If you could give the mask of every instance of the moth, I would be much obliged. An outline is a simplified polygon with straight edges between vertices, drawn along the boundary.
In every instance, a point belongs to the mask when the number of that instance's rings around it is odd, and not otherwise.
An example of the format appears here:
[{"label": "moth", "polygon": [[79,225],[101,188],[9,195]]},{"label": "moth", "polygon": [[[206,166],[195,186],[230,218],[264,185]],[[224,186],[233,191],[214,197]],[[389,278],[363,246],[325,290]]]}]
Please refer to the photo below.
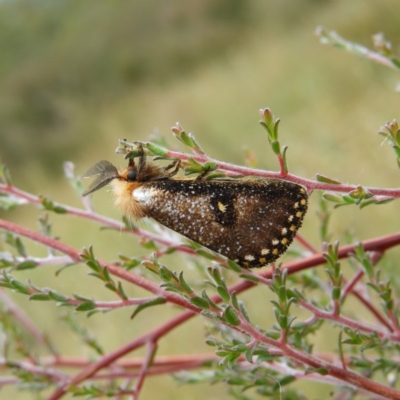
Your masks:
[{"label": "moth", "polygon": [[105,160],[100,161],[86,172],[83,177],[96,177],[84,195],[85,196],[111,183],[115,199],[115,203],[124,213],[136,220],[145,217],[150,217],[167,227],[208,248],[235,261],[244,268],[261,267],[273,262],[287,250],[301,225],[308,206],[308,196],[304,187],[284,180],[268,179],[221,179],[205,180],[203,174],[194,179],[183,179],[176,176],[181,165],[178,160],[165,167],[147,161],[141,146],[137,164],[132,157],[126,169],[120,171],[112,164]]}]

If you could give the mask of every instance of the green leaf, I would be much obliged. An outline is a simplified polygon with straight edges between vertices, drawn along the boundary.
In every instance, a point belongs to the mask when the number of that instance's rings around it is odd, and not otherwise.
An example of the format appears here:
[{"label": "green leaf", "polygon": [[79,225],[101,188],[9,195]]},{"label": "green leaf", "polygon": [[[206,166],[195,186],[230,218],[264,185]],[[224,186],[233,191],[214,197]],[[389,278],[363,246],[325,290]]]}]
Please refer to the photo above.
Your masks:
[{"label": "green leaf", "polygon": [[193,146],[193,142],[189,135],[184,131],[182,131],[180,137],[181,141],[187,146],[192,148]]},{"label": "green leaf", "polygon": [[21,203],[20,199],[16,197],[11,195],[6,195],[8,196],[0,196],[0,207],[7,211],[11,210],[15,208],[19,205],[21,204]]},{"label": "green leaf", "polygon": [[16,237],[15,241],[15,245],[16,249],[21,256],[23,257],[27,257],[28,255],[28,254],[22,241],[20,237]]},{"label": "green leaf", "polygon": [[109,283],[109,282],[105,284],[105,287],[110,290],[114,292],[115,294],[117,291],[117,289],[113,283]]},{"label": "green leaf", "polygon": [[245,319],[249,322],[250,322],[250,318],[249,317],[248,312],[243,302],[241,301],[239,301],[239,307],[242,314]]},{"label": "green leaf", "polygon": [[292,382],[296,381],[297,378],[296,377],[291,375],[287,375],[274,384],[274,388],[277,390],[280,390],[282,386],[290,384]]},{"label": "green leaf", "polygon": [[73,297],[77,300],[83,302],[93,302],[93,300],[91,299],[77,294],[73,294]]},{"label": "green leaf", "polygon": [[197,249],[196,252],[199,255],[207,259],[214,260],[216,258],[214,254],[207,251],[203,249]]},{"label": "green leaf", "polygon": [[318,182],[326,183],[331,184],[341,184],[341,182],[328,177],[324,176],[320,174],[316,174],[316,178]]},{"label": "green leaf", "polygon": [[205,309],[209,309],[210,305],[209,304],[206,300],[201,297],[197,296],[195,296],[190,298],[190,302],[194,305],[200,308]]},{"label": "green leaf", "polygon": [[276,155],[280,154],[281,150],[280,147],[280,143],[278,142],[280,141],[274,140],[272,141],[271,142],[271,147],[273,151]]},{"label": "green leaf", "polygon": [[97,273],[101,273],[102,272],[100,264],[96,261],[98,260],[88,260],[86,263],[87,266],[91,269]]},{"label": "green leaf", "polygon": [[216,267],[211,267],[213,268],[209,268],[208,270],[211,275],[216,283],[221,286],[226,286],[220,274],[220,272],[218,268]]},{"label": "green leaf", "polygon": [[163,304],[167,301],[162,297],[158,297],[158,298],[146,302],[141,304],[135,309],[130,318],[132,319],[140,312],[146,308],[162,304]]},{"label": "green leaf", "polygon": [[12,180],[11,175],[9,169],[6,165],[7,164],[0,164],[0,173],[4,178],[7,185],[12,186]]},{"label": "green leaf", "polygon": [[236,291],[235,291],[231,293],[231,300],[233,307],[237,310],[239,310],[240,309]]},{"label": "green leaf", "polygon": [[182,270],[179,274],[179,281],[186,293],[190,294],[194,292],[193,291],[192,288],[188,285],[184,279],[183,275],[183,271]]},{"label": "green leaf", "polygon": [[259,282],[259,278],[257,276],[248,274],[249,273],[244,273],[239,276],[242,278],[248,280],[254,283],[258,283]]},{"label": "green leaf", "polygon": [[119,280],[118,285],[118,292],[122,299],[124,300],[128,300],[128,296],[126,294],[124,290],[121,282]]},{"label": "green leaf", "polygon": [[79,305],[74,309],[77,311],[88,311],[96,309],[96,306],[94,302],[92,301],[88,301]]},{"label": "green leaf", "polygon": [[24,294],[30,294],[31,292],[27,286],[16,280],[13,280],[10,282],[13,288],[14,289],[18,292]]},{"label": "green leaf", "polygon": [[220,307],[214,302],[210,299],[205,290],[204,288],[201,293],[202,298],[206,301],[207,301],[210,306],[216,309],[220,309]]},{"label": "green leaf", "polygon": [[336,286],[332,288],[332,300],[339,300],[341,296],[341,288]]},{"label": "green leaf", "polygon": [[229,324],[233,326],[237,326],[240,325],[240,320],[236,312],[233,307],[229,306],[228,305],[224,311],[224,317]]},{"label": "green leaf", "polygon": [[37,263],[35,261],[31,260],[27,260],[18,264],[16,267],[17,270],[23,270],[35,268],[37,265]]},{"label": "green leaf", "polygon": [[35,294],[31,294],[33,295],[29,296],[29,300],[49,301],[52,300],[49,294],[41,293],[37,293]]},{"label": "green leaf", "polygon": [[239,273],[243,271],[243,268],[238,265],[238,264],[233,261],[229,259],[228,259],[227,263],[229,268],[234,271]]},{"label": "green leaf", "polygon": [[51,299],[55,301],[62,302],[67,302],[69,299],[69,297],[65,295],[60,293],[53,290],[50,290],[48,294]]},{"label": "green leaf", "polygon": [[342,203],[343,201],[343,197],[339,195],[331,193],[324,193],[322,197],[325,200],[334,202],[338,203]]},{"label": "green leaf", "polygon": [[255,349],[255,346],[253,346],[249,348],[244,354],[247,361],[247,362],[252,363],[253,363],[253,357]]},{"label": "green leaf", "polygon": [[288,147],[289,146],[283,146],[281,149],[281,155],[283,160],[283,164],[284,170],[287,174],[288,173],[288,169],[286,155]]},{"label": "green leaf", "polygon": [[167,282],[174,281],[176,281],[176,278],[172,271],[170,271],[167,267],[163,266],[161,266],[158,271],[161,278],[163,280]]},{"label": "green leaf", "polygon": [[105,265],[102,270],[103,271],[104,279],[109,282],[112,282],[112,280],[107,267]]},{"label": "green leaf", "polygon": [[230,300],[230,294],[228,290],[227,290],[225,286],[218,286],[217,289],[217,291],[220,296],[225,302],[229,302]]},{"label": "green leaf", "polygon": [[54,206],[53,209],[54,212],[58,214],[66,214],[68,212],[67,209],[61,206]]},{"label": "green leaf", "polygon": [[164,157],[168,155],[169,151],[169,150],[153,143],[148,142],[144,144],[145,147],[155,155]]}]

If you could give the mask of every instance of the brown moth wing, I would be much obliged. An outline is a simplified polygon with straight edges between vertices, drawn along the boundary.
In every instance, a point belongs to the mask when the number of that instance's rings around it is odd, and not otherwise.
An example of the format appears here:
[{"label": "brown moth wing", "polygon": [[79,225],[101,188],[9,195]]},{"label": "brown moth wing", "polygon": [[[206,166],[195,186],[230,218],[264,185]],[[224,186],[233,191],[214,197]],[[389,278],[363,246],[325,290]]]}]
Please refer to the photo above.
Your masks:
[{"label": "brown moth wing", "polygon": [[274,261],[284,253],[293,240],[307,210],[307,192],[302,186],[282,180],[220,180],[203,181],[166,179],[168,180],[146,182],[132,192],[133,198],[144,206],[146,215],[177,232],[235,261],[242,266],[247,268],[264,266]]}]

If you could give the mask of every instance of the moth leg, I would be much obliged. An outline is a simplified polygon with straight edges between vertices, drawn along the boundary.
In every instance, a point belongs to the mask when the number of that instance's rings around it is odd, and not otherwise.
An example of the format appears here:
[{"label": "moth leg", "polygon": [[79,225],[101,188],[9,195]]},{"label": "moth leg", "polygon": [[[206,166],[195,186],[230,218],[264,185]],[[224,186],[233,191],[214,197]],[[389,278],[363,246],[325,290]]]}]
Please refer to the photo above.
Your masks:
[{"label": "moth leg", "polygon": [[177,174],[181,165],[181,160],[178,159],[178,160],[173,161],[171,164],[166,167],[165,166],[165,171],[167,171],[171,169],[173,169],[173,170],[166,174],[163,178],[168,178],[173,176]]},{"label": "moth leg", "polygon": [[209,165],[201,174],[197,176],[195,180],[198,181],[200,181],[204,180],[205,176],[210,172],[211,168]]},{"label": "moth leg", "polygon": [[138,165],[137,167],[138,175],[140,174],[144,167],[146,163],[146,156],[145,156],[142,143],[138,143],[139,159]]}]

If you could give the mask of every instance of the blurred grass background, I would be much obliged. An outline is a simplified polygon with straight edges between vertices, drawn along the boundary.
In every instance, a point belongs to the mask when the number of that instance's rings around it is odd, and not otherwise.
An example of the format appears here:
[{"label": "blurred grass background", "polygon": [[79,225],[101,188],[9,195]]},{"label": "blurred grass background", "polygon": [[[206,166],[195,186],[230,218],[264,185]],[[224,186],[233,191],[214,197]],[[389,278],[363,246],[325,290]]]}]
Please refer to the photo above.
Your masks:
[{"label": "blurred grass background", "polygon": [[[260,168],[277,170],[278,166],[258,121],[258,109],[268,107],[282,119],[280,128],[281,142],[289,146],[288,157],[290,172],[312,179],[317,172],[345,182],[380,187],[399,186],[398,171],[392,151],[376,133],[385,122],[399,117],[399,95],[394,90],[400,76],[394,71],[320,44],[314,32],[318,24],[333,29],[346,38],[371,47],[371,35],[381,31],[393,42],[395,52],[400,53],[400,3],[396,0],[365,1],[277,0],[248,2],[243,0],[164,1],[148,0],[144,1],[12,0],[0,2],[0,157],[10,168],[16,185],[24,190],[51,196],[55,201],[80,206],[80,201],[63,178],[62,163],[66,160],[74,161],[79,174],[103,157],[120,166],[124,165],[122,158],[113,153],[119,139],[144,140],[163,135],[176,147],[169,128],[177,121],[194,134],[209,156],[243,165],[247,151],[252,152]],[[115,259],[118,254],[145,254],[133,238],[109,231],[100,231],[95,224],[52,214],[55,235],[78,249],[93,243],[99,257]],[[129,321],[130,310],[122,310],[88,319],[84,315],[77,317],[99,336],[99,341],[109,351],[166,320],[178,310],[155,309]],[[349,229],[361,240],[398,230],[398,201],[385,206],[362,209],[340,208],[332,218],[332,237],[337,240]],[[15,274],[21,280],[30,279],[39,286],[48,286],[65,293],[89,294],[97,299],[114,299],[92,278],[88,278],[86,266],[76,266],[67,270],[55,281],[52,267]],[[67,355],[90,354],[58,321],[54,303],[30,303],[19,295],[16,300]],[[173,399],[178,398],[223,399],[228,389],[221,386],[177,386],[170,377],[149,378],[141,398]],[[211,351],[203,343],[206,321],[197,318],[171,334],[160,343],[160,354]],[[244,295],[256,322],[266,328],[272,319],[267,290],[259,288]],[[317,197],[315,193],[301,234],[318,246]],[[6,213],[1,211],[0,216],[36,228],[37,209],[27,207]],[[120,219],[106,190],[94,197],[97,211]],[[303,387],[309,398],[325,398],[331,388],[308,385]],[[172,269],[188,269],[177,255],[163,260]],[[143,294],[135,288],[128,293],[135,297]],[[393,250],[389,255],[394,260],[400,255]],[[39,255],[40,249],[32,244],[31,249]],[[196,271],[184,271],[195,279]],[[322,340],[316,347],[326,349]],[[2,392],[9,395],[13,390],[9,388]]]}]

